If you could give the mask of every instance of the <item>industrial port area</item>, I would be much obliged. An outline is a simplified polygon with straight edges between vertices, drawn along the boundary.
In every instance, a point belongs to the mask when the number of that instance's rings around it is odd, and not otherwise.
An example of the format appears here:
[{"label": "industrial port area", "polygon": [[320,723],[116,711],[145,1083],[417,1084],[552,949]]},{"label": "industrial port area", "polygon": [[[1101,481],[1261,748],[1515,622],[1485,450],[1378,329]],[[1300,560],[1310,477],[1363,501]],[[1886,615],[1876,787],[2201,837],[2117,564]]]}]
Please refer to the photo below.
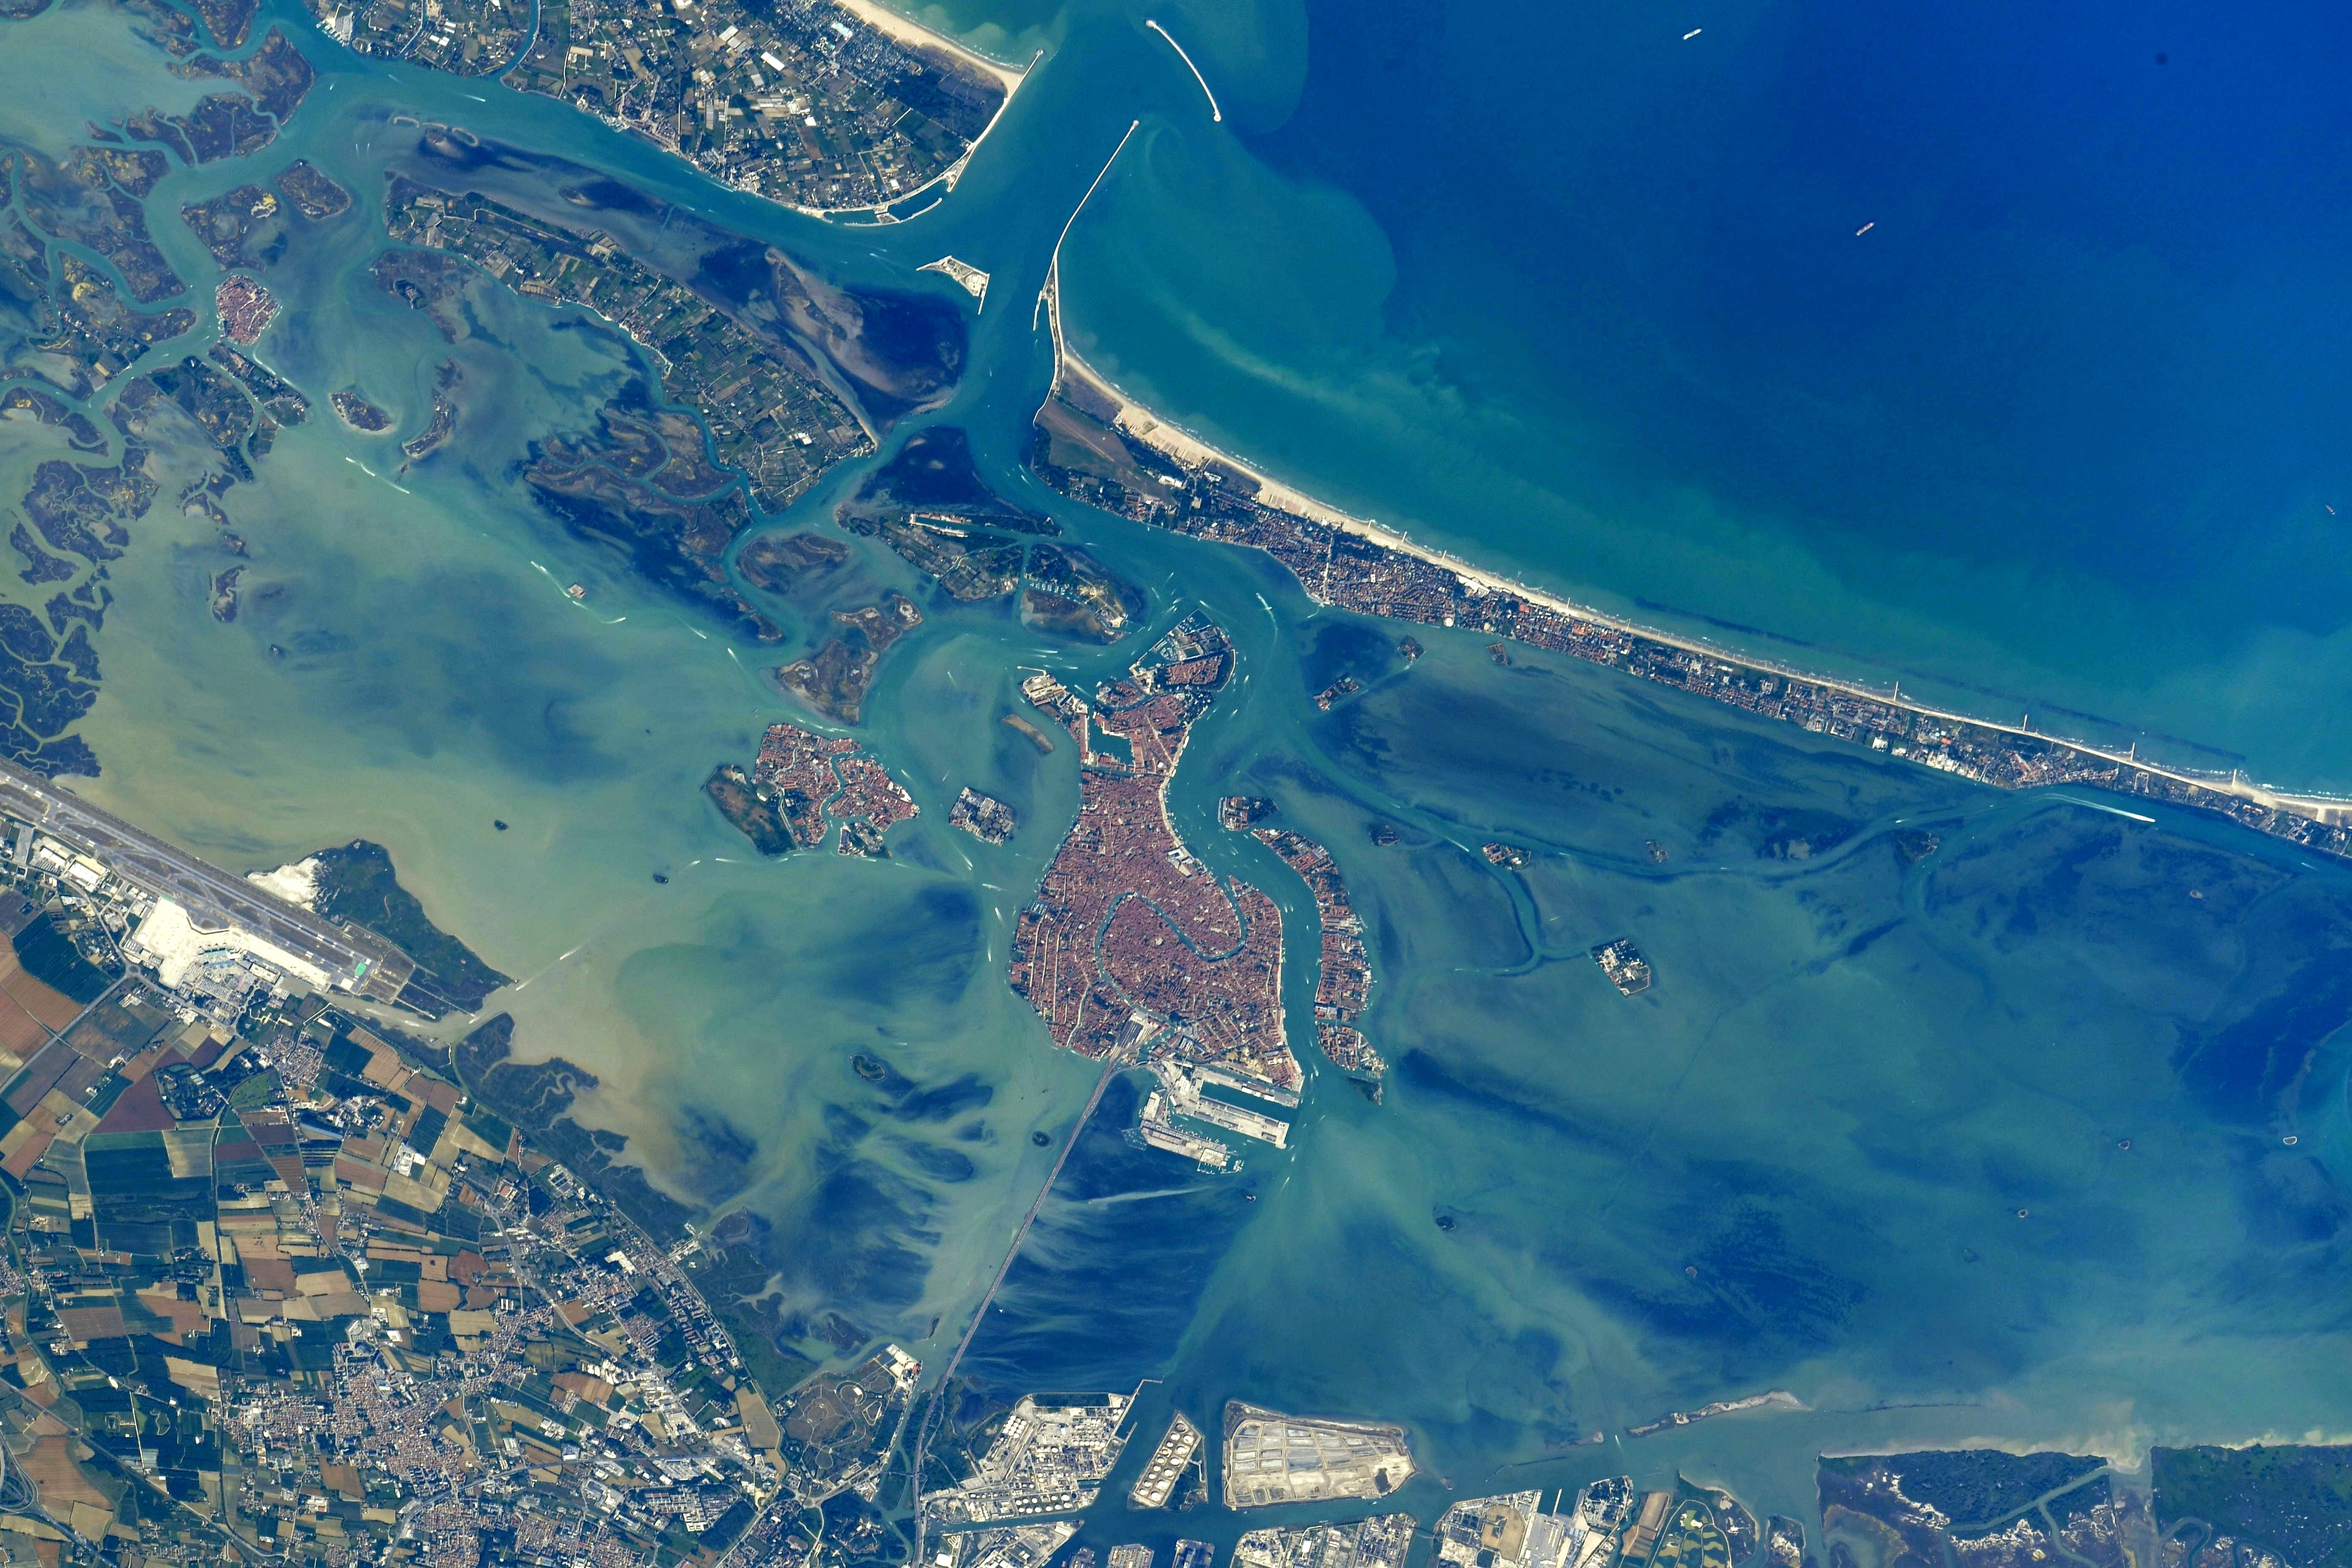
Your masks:
[{"label": "industrial port area", "polygon": [[[1396,1493],[1420,1475],[1405,1429],[1383,1423],[1295,1415],[1233,1400],[1225,1406],[1222,1441],[1213,1446],[1188,1415],[1174,1411],[1126,1490],[1123,1506],[1097,1504],[1139,1424],[1140,1387],[1132,1394],[1028,1394],[980,1427],[994,1434],[958,1483],[925,1494],[924,1514],[944,1527],[924,1558],[932,1568],[1097,1568],[1097,1551],[1080,1534],[1154,1533],[1153,1516],[1172,1512],[1179,1535],[1163,1547],[1135,1540],[1105,1548],[1108,1568],[1725,1568],[1754,1560],[1763,1568],[1800,1568],[1806,1542],[1802,1524],[1777,1515],[1763,1523],[1730,1492],[1686,1481],[1644,1491],[1625,1475],[1597,1479],[1579,1489],[1534,1489],[1452,1501],[1430,1517],[1397,1506]],[[1199,1514],[1221,1503],[1229,1511],[1316,1504],[1322,1516],[1232,1532]],[[1362,1501],[1365,1512],[1330,1517],[1328,1504]],[[1217,1490],[1207,1484],[1213,1457],[1222,1476]]]}]

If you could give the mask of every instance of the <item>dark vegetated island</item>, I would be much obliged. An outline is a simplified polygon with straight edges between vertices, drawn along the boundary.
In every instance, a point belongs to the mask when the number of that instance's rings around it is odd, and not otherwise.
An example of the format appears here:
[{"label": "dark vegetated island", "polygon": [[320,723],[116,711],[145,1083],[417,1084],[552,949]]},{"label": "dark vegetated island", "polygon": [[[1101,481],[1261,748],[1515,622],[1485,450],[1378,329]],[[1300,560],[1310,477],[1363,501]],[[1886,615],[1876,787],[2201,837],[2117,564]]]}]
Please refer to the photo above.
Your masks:
[{"label": "dark vegetated island", "polygon": [[826,716],[843,723],[854,725],[861,721],[864,700],[872,683],[880,657],[901,637],[922,624],[923,616],[913,602],[894,592],[887,592],[878,604],[832,612],[830,618],[843,629],[806,658],[775,671],[777,684]]},{"label": "dark vegetated island", "polygon": [[1903,1497],[1934,1509],[1960,1527],[1994,1524],[2032,1505],[2036,1500],[2106,1468],[2103,1458],[2047,1451],[2019,1455],[1990,1449],[1912,1452],[1894,1455],[1822,1458],[1821,1474],[1825,1489],[1832,1479],[1883,1475],[1899,1478]]},{"label": "dark vegetated island", "polygon": [[[37,377],[71,399],[89,399],[154,345],[188,331],[196,318],[184,305],[155,312],[132,310],[108,272],[68,249],[51,250],[41,230],[89,246],[120,267],[134,298],[157,300],[183,287],[148,236],[140,197],[169,166],[161,153],[116,147],[84,148],[55,166],[28,153],[22,161],[0,161],[0,358],[14,377]],[[67,429],[75,448],[93,454],[105,448],[89,419],[26,387],[14,386],[0,402],[0,411],[25,412]]]},{"label": "dark vegetated island", "polygon": [[393,425],[392,416],[355,391],[342,390],[330,394],[330,400],[340,419],[351,429],[363,434],[379,435],[389,433]]},{"label": "dark vegetated island", "polygon": [[[46,601],[48,632],[22,606],[0,614],[0,752],[45,775],[98,773],[98,762],[84,741],[65,732],[94,701],[100,669],[91,640],[113,596],[102,580],[107,564],[123,556],[160,490],[159,451],[196,437],[219,467],[180,489],[182,508],[226,527],[217,497],[234,483],[248,479],[279,428],[307,417],[308,399],[226,342],[215,342],[203,358],[190,355],[123,382],[106,416],[123,438],[119,462],[101,467],[110,442],[92,419],[22,381],[0,390],[0,417],[27,416],[60,429],[71,448],[100,460],[39,462],[20,498],[22,516],[7,531],[27,584],[67,584]],[[189,331],[196,318],[188,308],[135,310],[108,274],[68,249],[51,250],[23,213],[108,256],[141,299],[180,286],[151,250],[137,198],[151,193],[170,166],[164,153],[111,143],[83,148],[58,165],[34,160],[0,164],[0,199],[23,192],[22,210],[0,210],[0,359],[75,399],[94,399],[163,342]],[[232,63],[204,57],[173,68],[181,75],[226,77],[259,91],[278,112],[290,112],[310,85],[308,63],[275,33],[247,59]],[[224,331],[248,337],[266,326],[277,305],[254,279],[236,275],[215,290]],[[177,25],[163,46],[185,59],[194,23],[173,11]],[[233,573],[215,579],[215,613],[234,603]],[[244,95],[228,95],[247,111],[260,112]],[[254,186],[247,194],[261,204],[276,200]]]},{"label": "dark vegetated island", "polygon": [[836,510],[836,522],[854,533],[878,538],[961,602],[977,603],[1021,592],[1021,618],[1033,626],[1097,643],[1114,643],[1132,626],[1147,605],[1143,595],[1089,553],[1072,545],[1042,542],[1061,531],[1051,519],[1008,503],[994,494],[978,474],[963,429],[942,426],[916,433]]},{"label": "dark vegetated island", "polygon": [[186,205],[180,209],[183,219],[222,268],[268,268],[284,255],[291,231],[284,220],[285,205],[278,196],[257,184],[245,184],[204,202]]},{"label": "dark vegetated island", "polygon": [[293,385],[226,343],[215,343],[207,353],[207,358],[238,381],[257,401],[267,422],[278,426],[298,426],[307,421],[310,407],[309,399]]},{"label": "dark vegetated island", "polygon": [[58,252],[58,283],[40,315],[47,329],[27,343],[26,363],[58,390],[75,398],[87,398],[138,361],[151,347],[187,332],[195,324],[194,311],[182,305],[154,313],[135,311],[121,299],[111,280],[93,265],[68,252]]},{"label": "dark vegetated island", "polygon": [[223,268],[266,267],[281,258],[298,225],[319,223],[347,211],[352,203],[350,192],[306,161],[299,159],[274,177],[275,193],[257,184],[242,184],[207,201],[183,205],[180,215]]},{"label": "dark vegetated island", "polygon": [[214,363],[191,355],[175,365],[162,366],[132,381],[118,397],[110,416],[119,428],[129,434],[144,434],[144,423],[155,416],[165,404],[179,410],[221,452],[231,457],[231,470],[243,479],[251,476],[239,451],[257,428],[256,410],[238,380]]},{"label": "dark vegetated island", "polygon": [[1027,581],[1021,601],[1022,622],[1038,629],[1104,645],[1117,642],[1142,619],[1149,603],[1141,589],[1119,577],[1094,555],[1072,544],[1038,542],[1031,546]]},{"label": "dark vegetated island", "polygon": [[52,636],[33,612],[17,605],[0,605],[0,752],[22,766],[52,777],[64,773],[97,774],[99,766],[85,742],[64,732],[96,702],[98,663],[85,626],[78,626],[63,639]]},{"label": "dark vegetated island", "polygon": [[833,368],[871,433],[886,431],[908,416],[940,406],[951,396],[961,376],[970,330],[961,310],[929,293],[849,288],[834,283],[782,248],[734,235],[678,208],[662,207],[673,231],[682,226],[704,243],[696,272],[682,279],[749,326],[786,341]]},{"label": "dark vegetated island", "polygon": [[1817,1473],[1818,1492],[1832,1562],[1854,1561],[1857,1551],[1890,1563],[1968,1563],[1978,1568],[2035,1568],[2053,1561],[2117,1564],[2130,1560],[2132,1540],[2143,1537],[2148,1522],[2141,1500],[2112,1487],[2102,1458],[2048,1452],[2016,1455],[1990,1448],[1821,1458]]},{"label": "dark vegetated island", "polygon": [[258,8],[258,0],[196,0],[196,8],[217,47],[231,49],[241,47],[247,40]]},{"label": "dark vegetated island", "polygon": [[[831,289],[770,247],[753,247],[682,214],[679,221],[709,235],[712,247],[689,277],[661,270],[631,255],[605,230],[579,230],[473,194],[459,196],[395,174],[386,195],[387,225],[395,240],[462,258],[525,296],[591,309],[625,331],[653,360],[661,393],[635,383],[600,411],[596,429],[540,442],[523,467],[534,497],[573,532],[618,546],[640,574],[709,604],[766,642],[783,634],[729,582],[724,559],[759,510],[781,511],[839,460],[872,450],[873,424],[951,390],[963,353],[962,323],[926,323],[914,347],[867,340],[872,322],[894,318],[889,300]],[[448,308],[474,273],[450,271],[441,258],[409,249],[387,253],[374,266],[380,284],[415,307],[432,310],[453,340],[463,323]],[[870,406],[863,411],[844,403],[833,385],[856,386]]]},{"label": "dark vegetated island", "polygon": [[2301,1568],[2352,1568],[2352,1446],[2255,1446],[2241,1448],[2212,1447],[2153,1449],[2153,1470],[2158,1529],[2168,1535],[2189,1521],[2208,1526],[2212,1537],[2235,1537],[2242,1550],[2259,1548]]},{"label": "dark vegetated island", "polygon": [[1059,533],[1051,519],[1002,502],[978,476],[963,430],[947,426],[917,432],[835,511],[835,522],[855,534],[878,538],[961,602],[975,603],[1012,594],[1024,575],[1028,537]]},{"label": "dark vegetated island", "polygon": [[[838,460],[873,449],[860,420],[824,382],[807,347],[747,313],[740,301],[699,289],[632,256],[603,230],[578,231],[473,193],[459,195],[394,174],[386,195],[386,225],[394,241],[462,256],[509,289],[553,304],[584,306],[615,324],[653,356],[667,402],[698,409],[715,438],[719,461],[749,476],[753,500],[765,510],[782,510]],[[412,304],[434,304],[457,279],[446,273],[415,270],[394,261],[378,264],[378,279],[396,293],[404,280]]]},{"label": "dark vegetated island", "polygon": [[123,128],[135,139],[165,146],[191,165],[251,153],[268,144],[316,82],[315,69],[275,26],[257,51],[238,61],[204,55],[173,68],[176,74],[192,78],[211,77],[234,81],[246,91],[207,94],[184,114],[169,115],[152,108],[128,119]]},{"label": "dark vegetated island", "polygon": [[763,856],[781,857],[798,846],[793,830],[794,812],[802,805],[736,763],[720,763],[705,781],[704,791],[722,816]]},{"label": "dark vegetated island", "polygon": [[[27,415],[39,424],[62,429],[71,448],[86,453],[102,453],[107,447],[106,438],[87,416],[67,407],[61,401],[44,391],[18,383],[0,392],[0,420]],[[5,279],[5,267],[0,267],[0,279]]]},{"label": "dark vegetated island", "polygon": [[729,548],[753,519],[740,486],[701,500],[680,498],[662,487],[670,465],[656,424],[632,406],[637,400],[625,396],[605,405],[593,430],[549,437],[533,443],[520,471],[535,501],[575,537],[615,551],[635,574],[703,605],[760,642],[775,642],[783,637],[782,628],[740,594],[729,581],[722,563]]},{"label": "dark vegetated island", "polygon": [[21,505],[51,548],[98,563],[118,559],[131,539],[123,523],[142,517],[157,493],[156,481],[146,472],[146,450],[134,442],[127,447],[121,463],[109,468],[52,460],[37,466]]},{"label": "dark vegetated island", "polygon": [[[782,426],[799,432],[818,471],[843,452],[814,449],[826,425],[808,416],[827,405],[855,428],[838,443],[864,452],[905,416],[943,405],[961,382],[970,326],[962,310],[926,290],[908,291],[839,284],[781,247],[721,226],[693,210],[656,198],[583,165],[523,148],[426,130],[401,182],[439,195],[451,207],[439,226],[445,237],[470,224],[456,247],[520,291],[563,302],[586,303],[676,365],[689,356],[671,348],[685,322],[663,324],[655,307],[698,305],[720,319],[681,347],[718,355],[744,354],[778,359],[801,384],[784,389],[815,401]],[[672,401],[701,408],[727,456],[727,399],[672,389]],[[735,387],[743,371],[706,359],[699,374],[705,389]],[[754,464],[739,463],[763,492],[784,489]],[[749,399],[749,414],[776,409],[782,397]],[[722,342],[711,336],[723,324],[738,335]],[[762,492],[762,510],[782,509]]]},{"label": "dark vegetated island", "polygon": [[340,215],[350,208],[353,201],[350,191],[306,160],[299,158],[273,178],[273,184],[304,219],[316,223]]},{"label": "dark vegetated island", "polygon": [[57,165],[28,153],[20,155],[21,197],[26,216],[46,233],[95,251],[120,273],[132,299],[149,305],[184,291],[186,287],[151,239],[141,203],[111,181],[107,160],[98,150],[81,149]]},{"label": "dark vegetated island", "polygon": [[455,433],[458,406],[455,394],[463,378],[463,366],[455,358],[445,361],[436,372],[432,411],[425,428],[416,436],[402,442],[402,451],[410,462],[421,461],[446,445]]},{"label": "dark vegetated island", "polygon": [[847,565],[854,553],[846,544],[805,530],[786,534],[766,533],[751,540],[737,554],[735,565],[745,580],[762,591],[784,596],[818,585]]},{"label": "dark vegetated island", "polygon": [[387,849],[364,839],[351,844],[317,853],[315,911],[329,920],[363,927],[402,949],[418,966],[400,1001],[438,1017],[453,1007],[469,1013],[511,978],[489,966],[460,941],[439,928],[427,917],[420,902],[399,883]]}]

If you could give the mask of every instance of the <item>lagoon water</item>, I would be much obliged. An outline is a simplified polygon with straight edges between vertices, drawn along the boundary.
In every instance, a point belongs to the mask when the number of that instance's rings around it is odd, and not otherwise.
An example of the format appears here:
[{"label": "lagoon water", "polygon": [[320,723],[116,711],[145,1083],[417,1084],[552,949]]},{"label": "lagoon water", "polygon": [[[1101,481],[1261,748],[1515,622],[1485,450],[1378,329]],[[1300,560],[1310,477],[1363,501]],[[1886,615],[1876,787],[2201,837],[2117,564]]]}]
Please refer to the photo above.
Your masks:
[{"label": "lagoon water", "polygon": [[[2112,18],[2056,47],[2021,20],[1868,46],[1862,16],[1793,6],[1720,16],[1530,9],[1512,47],[1465,14],[1265,3],[1160,12],[1220,92],[1224,125],[1136,12],[1108,4],[936,16],[1008,58],[1050,48],[951,198],[908,225],[852,228],[764,207],[552,104],[343,56],[277,5],[323,77],[284,137],[253,159],[172,173],[148,204],[155,235],[202,299],[215,270],[172,213],[306,155],[362,197],[267,274],[289,310],[262,350],[313,397],[353,384],[414,429],[445,357],[465,369],[456,442],[403,474],[392,446],[315,416],[225,500],[253,552],[236,623],[209,616],[214,531],[159,504],[112,572],[89,795],[239,869],[362,836],[384,843],[432,915],[509,973],[520,1053],[571,1057],[603,1079],[583,1108],[674,1189],[769,1226],[788,1351],[836,1363],[887,1335],[937,1366],[958,1341],[1062,1137],[1078,1142],[963,1367],[986,1389],[1150,1386],[1147,1422],[1178,1404],[1212,1430],[1224,1399],[1407,1422],[1428,1468],[1407,1505],[1622,1471],[1725,1481],[1759,1510],[1810,1514],[1811,1457],[1826,1448],[1987,1441],[2089,1446],[2130,1461],[2149,1443],[2336,1431],[2348,1405],[2343,1299],[2352,872],[2201,817],[2124,818],[2084,791],[2008,797],[1525,649],[1507,668],[1447,632],[1408,671],[1385,626],[1317,610],[1268,560],[1174,540],[1058,501],[1020,467],[1051,353],[1031,310],[1064,222],[1130,121],[1142,125],[1062,255],[1072,337],[1137,393],[1332,499],[1609,602],[1756,628],[1718,634],[2006,703],[2016,694],[2198,740],[2298,784],[2347,783],[2338,549],[2307,511],[2341,479],[2339,300],[2309,298],[2340,204],[2259,245],[2215,218],[2273,199],[2182,146],[2273,41]],[[826,599],[762,601],[800,646],[833,609],[898,586],[930,619],[888,655],[860,733],[921,805],[885,863],[756,857],[700,796],[700,778],[793,710],[761,676],[777,661],[537,513],[512,474],[533,438],[584,426],[635,364],[613,331],[480,286],[455,345],[373,284],[382,176],[418,156],[400,111],[579,162],[780,245],[845,282],[960,295],[916,267],[950,252],[994,275],[952,403],[985,474],[1146,587],[1155,627],[1204,605],[1234,634],[1240,662],[1171,796],[1189,843],[1285,908],[1291,1027],[1311,1078],[1293,1145],[1217,1179],[1129,1143],[1133,1083],[1075,1128],[1094,1069],[1055,1053],[1003,977],[1010,931],[1077,803],[1068,747],[1044,757],[1000,723],[1024,666],[1099,679],[1136,650],[1087,650],[941,599],[878,550]],[[1312,902],[1269,851],[1216,829],[1214,797],[1241,788],[1332,848],[1366,919],[1379,977],[1369,1030],[1394,1069],[1377,1106],[1312,1057]],[[185,92],[118,10],[79,0],[5,34],[35,96],[0,107],[0,135],[57,153],[97,122]],[[1664,1413],[1777,1386],[1811,1407],[1588,1445]],[[964,783],[1011,802],[1024,826],[999,849],[945,828]],[[1660,982],[1630,1001],[1585,956],[1612,936],[1637,939]],[[1092,1542],[1237,1530],[1201,1513],[1144,1528],[1114,1500],[1087,1526]],[[0,494],[58,448],[46,431],[0,427]],[[845,465],[780,522],[821,528],[866,464]],[[2171,331],[2169,381],[2146,359],[2168,287],[2202,303]],[[2232,136],[2300,135],[2282,89]],[[1491,837],[1538,851],[1516,877],[1475,853]],[[2071,209],[2092,184],[2112,203],[2103,245]],[[1345,671],[1368,689],[1328,714],[1309,696]],[[2193,364],[2187,340],[2241,360],[2235,381]],[[1896,851],[1897,826],[1940,838],[1916,865]],[[2047,286],[2069,232],[2071,295]]]}]

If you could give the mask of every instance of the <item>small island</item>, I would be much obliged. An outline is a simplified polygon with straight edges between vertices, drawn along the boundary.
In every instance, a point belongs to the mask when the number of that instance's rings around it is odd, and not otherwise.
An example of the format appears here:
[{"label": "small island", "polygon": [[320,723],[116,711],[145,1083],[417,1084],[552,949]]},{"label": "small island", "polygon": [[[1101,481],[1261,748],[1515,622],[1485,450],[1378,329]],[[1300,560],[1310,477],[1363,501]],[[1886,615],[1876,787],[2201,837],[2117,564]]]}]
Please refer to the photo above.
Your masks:
[{"label": "small island", "polygon": [[881,656],[903,636],[923,624],[923,616],[910,599],[893,592],[886,594],[879,604],[831,613],[831,619],[843,629],[807,657],[775,671],[777,685],[828,718],[844,724],[857,724]]},{"label": "small island", "polygon": [[747,583],[763,591],[786,596],[835,575],[848,563],[854,552],[846,543],[806,531],[787,533],[763,533],[751,540],[736,555],[735,567]]},{"label": "small island", "polygon": [[279,308],[276,300],[263,285],[248,276],[238,274],[226,279],[215,288],[215,305],[225,335],[236,344],[251,345],[277,317]]},{"label": "small island", "polygon": [[1652,967],[1631,939],[1621,938],[1592,947],[1591,954],[1612,983],[1623,994],[1629,997],[1650,989],[1653,978]]},{"label": "small island", "polygon": [[456,359],[446,360],[436,373],[433,408],[425,429],[416,436],[402,443],[402,450],[410,463],[425,458],[444,446],[455,433],[457,407],[454,391],[463,377],[463,368]]},{"label": "small island", "polygon": [[754,764],[748,770],[732,763],[719,765],[705,783],[705,791],[717,807],[764,856],[780,857],[796,848],[814,848],[823,844],[830,825],[839,826],[838,853],[887,858],[884,837],[891,826],[919,814],[909,794],[852,739],[824,736],[788,723],[776,723],[768,730]]},{"label": "small island", "polygon": [[353,390],[341,390],[330,394],[330,401],[339,417],[346,426],[359,433],[379,435],[388,433],[394,426],[391,416]]},{"label": "small island", "polygon": [[1016,828],[1016,819],[1010,806],[966,785],[961,791],[949,816],[950,825],[992,845],[1002,845],[1009,841]]},{"label": "small island", "polygon": [[352,195],[347,189],[304,159],[298,159],[276,176],[272,182],[305,221],[320,222],[347,211],[352,204]]},{"label": "small island", "polygon": [[980,307],[983,308],[991,275],[950,255],[943,257],[918,268],[921,271],[940,273],[950,279],[972,296]]}]

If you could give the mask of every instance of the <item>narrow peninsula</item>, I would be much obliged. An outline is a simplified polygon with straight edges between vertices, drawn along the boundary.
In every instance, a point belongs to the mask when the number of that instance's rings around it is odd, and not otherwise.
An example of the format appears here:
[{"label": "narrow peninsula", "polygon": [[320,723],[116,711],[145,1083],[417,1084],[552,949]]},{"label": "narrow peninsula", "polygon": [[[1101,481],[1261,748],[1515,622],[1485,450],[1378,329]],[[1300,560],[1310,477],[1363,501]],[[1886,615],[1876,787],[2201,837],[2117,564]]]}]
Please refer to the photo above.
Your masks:
[{"label": "narrow peninsula", "polygon": [[1265,551],[1286,566],[1315,603],[1417,624],[1455,627],[1579,658],[1976,782],[2011,789],[2075,784],[2216,813],[2316,852],[2352,859],[2352,801],[2289,795],[2230,775],[2201,776],[2087,744],[1937,709],[1900,696],[1752,658],[1611,616],[1492,574],[1294,491],[1165,424],[1121,395],[1062,343],[1056,284],[1049,280],[1045,302],[1057,346],[1057,374],[1033,426],[1032,468],[1056,492],[1152,527]]}]

